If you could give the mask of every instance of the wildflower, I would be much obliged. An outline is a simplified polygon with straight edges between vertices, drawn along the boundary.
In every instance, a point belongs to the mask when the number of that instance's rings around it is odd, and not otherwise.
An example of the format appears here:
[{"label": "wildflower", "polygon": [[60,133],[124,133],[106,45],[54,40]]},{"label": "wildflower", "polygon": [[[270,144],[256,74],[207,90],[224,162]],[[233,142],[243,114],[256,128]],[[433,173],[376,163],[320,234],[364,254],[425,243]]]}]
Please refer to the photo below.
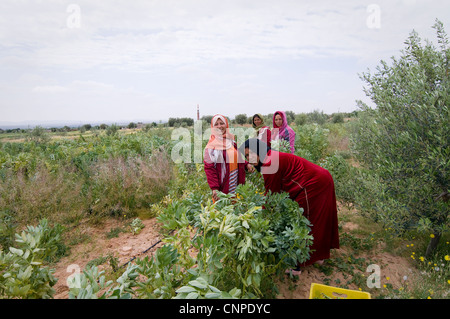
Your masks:
[{"label": "wildflower", "polygon": [[450,280],[446,281],[449,283],[447,284],[450,284]]},{"label": "wildflower", "polygon": [[429,297],[428,295],[427,299],[431,299],[430,295]]},{"label": "wildflower", "polygon": [[383,287],[386,288],[388,287],[384,284]]},{"label": "wildflower", "polygon": [[418,258],[421,259],[419,260],[423,262],[424,261],[424,257],[422,256]]},{"label": "wildflower", "polygon": [[415,245],[413,244],[409,245],[412,247]]},{"label": "wildflower", "polygon": [[434,234],[430,234],[430,238],[435,238],[435,235]]},{"label": "wildflower", "polygon": [[409,245],[406,245],[406,247],[409,247]]},{"label": "wildflower", "polygon": [[446,261],[450,261],[450,256],[448,255],[447,255],[444,257]]},{"label": "wildflower", "polygon": [[389,282],[390,278],[391,277],[386,277],[386,281],[387,279]]}]

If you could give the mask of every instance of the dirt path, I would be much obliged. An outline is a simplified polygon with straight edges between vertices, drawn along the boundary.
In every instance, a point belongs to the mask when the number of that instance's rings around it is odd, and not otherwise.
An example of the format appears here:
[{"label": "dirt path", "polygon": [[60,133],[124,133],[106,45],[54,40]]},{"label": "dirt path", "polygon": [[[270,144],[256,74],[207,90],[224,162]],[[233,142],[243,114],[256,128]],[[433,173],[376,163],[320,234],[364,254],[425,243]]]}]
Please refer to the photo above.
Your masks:
[{"label": "dirt path", "polygon": [[[88,243],[82,243],[72,248],[70,256],[62,258],[56,265],[56,270],[54,275],[58,280],[57,284],[53,287],[56,291],[54,299],[67,299],[69,289],[66,282],[68,277],[78,270],[82,271],[88,262],[94,259],[111,255],[118,258],[120,266],[127,263],[133,256],[146,257],[140,254],[157,242],[160,238],[157,222],[155,218],[147,220],[142,220],[145,226],[140,233],[135,235],[129,232],[121,232],[118,237],[107,239],[106,234],[112,229],[120,226],[116,220],[107,220],[100,228],[88,227],[81,232],[88,235],[89,239]],[[163,245],[160,243],[146,253],[148,255],[152,254],[158,247]]]}]

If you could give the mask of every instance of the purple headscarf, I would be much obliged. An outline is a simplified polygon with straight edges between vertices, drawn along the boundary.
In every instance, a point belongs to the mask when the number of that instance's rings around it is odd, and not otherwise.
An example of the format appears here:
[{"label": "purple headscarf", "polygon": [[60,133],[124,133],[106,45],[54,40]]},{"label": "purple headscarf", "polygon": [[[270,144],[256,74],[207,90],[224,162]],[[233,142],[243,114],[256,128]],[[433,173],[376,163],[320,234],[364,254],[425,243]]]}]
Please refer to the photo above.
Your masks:
[{"label": "purple headscarf", "polygon": [[[276,138],[277,134],[280,139],[288,140],[287,141],[289,142],[290,146],[290,150],[292,154],[294,153],[295,149],[295,131],[289,126],[287,122],[287,118],[285,112],[281,111],[276,111],[273,116],[273,128],[272,138]],[[278,127],[275,123],[275,117],[278,113],[281,116],[283,121],[281,127]]]}]

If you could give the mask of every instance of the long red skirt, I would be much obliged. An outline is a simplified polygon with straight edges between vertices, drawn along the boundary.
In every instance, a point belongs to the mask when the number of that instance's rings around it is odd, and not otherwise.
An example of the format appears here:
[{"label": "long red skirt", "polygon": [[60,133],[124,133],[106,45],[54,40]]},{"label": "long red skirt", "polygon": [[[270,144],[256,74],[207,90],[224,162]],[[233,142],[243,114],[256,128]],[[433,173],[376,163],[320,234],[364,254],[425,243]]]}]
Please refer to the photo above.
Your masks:
[{"label": "long red skirt", "polygon": [[311,233],[314,239],[311,248],[311,255],[309,260],[299,266],[305,266],[310,265],[317,261],[330,258],[330,249],[339,249],[338,220],[334,182],[327,170],[320,178],[320,183],[317,183],[315,188],[310,186],[308,191],[308,187],[293,200],[298,202],[300,207],[304,207],[304,214],[312,224],[311,229]]},{"label": "long red skirt", "polygon": [[[311,229],[311,233],[314,238],[309,261],[298,266],[307,266],[319,260],[330,258],[330,250],[339,248],[339,242],[337,208],[335,190],[333,178],[327,170],[296,155],[279,152],[270,150],[264,162],[262,172],[264,177],[266,192],[270,190],[273,192],[285,191],[289,193],[291,199],[296,201],[304,210],[304,215],[312,224]],[[278,168],[273,171],[273,167]]]}]

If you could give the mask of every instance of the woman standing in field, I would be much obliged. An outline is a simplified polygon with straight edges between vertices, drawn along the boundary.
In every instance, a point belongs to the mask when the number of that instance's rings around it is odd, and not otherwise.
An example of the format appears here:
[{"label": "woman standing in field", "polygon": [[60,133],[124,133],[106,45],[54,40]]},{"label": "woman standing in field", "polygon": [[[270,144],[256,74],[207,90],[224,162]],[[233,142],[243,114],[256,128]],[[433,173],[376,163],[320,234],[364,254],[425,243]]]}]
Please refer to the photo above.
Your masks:
[{"label": "woman standing in field", "polygon": [[253,166],[242,160],[240,160],[236,144],[234,140],[234,135],[229,132],[229,127],[228,120],[223,115],[217,114],[211,119],[211,133],[209,141],[205,147],[204,158],[204,168],[208,183],[212,191],[212,196],[214,201],[218,200],[217,190],[227,194],[230,193],[234,194],[238,184],[245,184],[245,169],[252,171],[254,170]]},{"label": "woman standing in field", "polygon": [[282,139],[288,141],[290,146],[290,152],[293,154],[295,150],[295,137],[296,135],[294,130],[289,126],[287,122],[287,118],[285,112],[281,111],[276,111],[273,116],[273,121],[272,140]]},{"label": "woman standing in field", "polygon": [[309,260],[292,271],[294,275],[300,273],[300,266],[306,266],[315,263],[322,263],[324,259],[330,259],[330,249],[339,248],[339,240],[337,210],[335,191],[333,178],[327,170],[296,155],[271,150],[266,144],[254,138],[246,141],[239,149],[249,163],[255,166],[263,175],[266,192],[288,192],[291,199],[296,201],[304,210],[304,216],[312,223],[311,232],[314,238],[311,248],[312,253]]},{"label": "woman standing in field", "polygon": [[264,125],[264,120],[262,115],[260,114],[255,114],[252,119],[252,125],[256,132],[256,134],[257,138],[261,140],[270,146],[271,140],[271,132],[269,127]]}]

